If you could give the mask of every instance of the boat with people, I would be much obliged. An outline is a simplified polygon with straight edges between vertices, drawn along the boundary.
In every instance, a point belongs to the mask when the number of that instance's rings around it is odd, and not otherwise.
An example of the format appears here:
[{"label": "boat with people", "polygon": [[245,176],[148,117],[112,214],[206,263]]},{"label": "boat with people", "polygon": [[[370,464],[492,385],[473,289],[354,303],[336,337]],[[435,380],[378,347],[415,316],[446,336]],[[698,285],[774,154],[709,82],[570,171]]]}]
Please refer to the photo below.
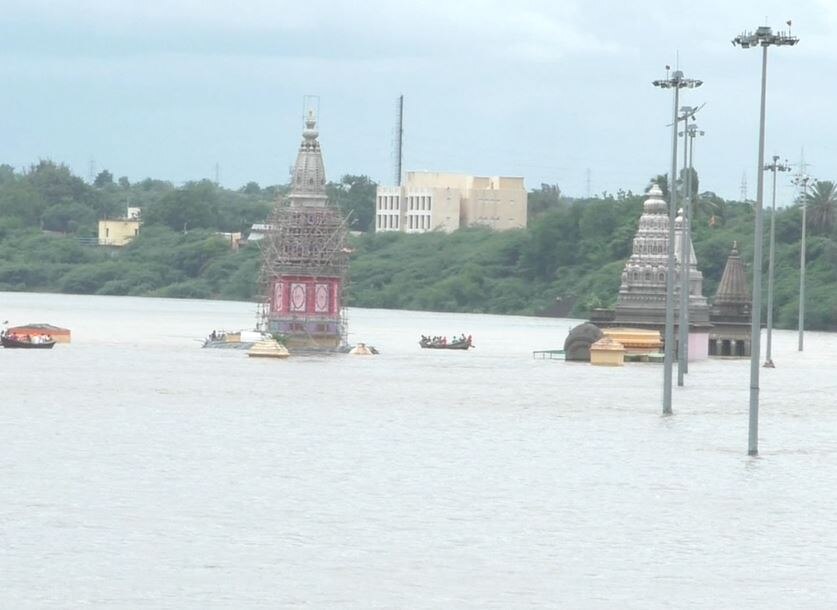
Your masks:
[{"label": "boat with people", "polygon": [[454,337],[449,340],[444,336],[428,336],[422,335],[419,343],[421,348],[427,349],[469,350],[467,349],[474,347],[471,334],[467,336],[463,333],[458,337]]},{"label": "boat with people", "polygon": [[0,337],[0,343],[4,348],[27,349],[49,349],[53,348],[56,342],[50,335],[20,335],[13,333],[3,333]]},{"label": "boat with people", "polygon": [[270,336],[260,331],[251,331],[247,330],[233,331],[213,330],[204,340],[202,347],[207,348],[238,349],[249,349],[254,346],[257,342],[270,339]]}]

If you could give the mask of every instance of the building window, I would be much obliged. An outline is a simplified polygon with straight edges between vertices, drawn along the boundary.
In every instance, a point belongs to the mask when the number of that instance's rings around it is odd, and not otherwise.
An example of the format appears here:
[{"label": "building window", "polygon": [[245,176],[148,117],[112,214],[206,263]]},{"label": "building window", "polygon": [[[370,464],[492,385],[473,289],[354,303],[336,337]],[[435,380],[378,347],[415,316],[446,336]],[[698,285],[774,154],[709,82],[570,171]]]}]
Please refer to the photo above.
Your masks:
[{"label": "building window", "polygon": [[429,197],[427,199],[427,207],[428,211],[431,210],[432,204],[432,199],[433,198]]}]

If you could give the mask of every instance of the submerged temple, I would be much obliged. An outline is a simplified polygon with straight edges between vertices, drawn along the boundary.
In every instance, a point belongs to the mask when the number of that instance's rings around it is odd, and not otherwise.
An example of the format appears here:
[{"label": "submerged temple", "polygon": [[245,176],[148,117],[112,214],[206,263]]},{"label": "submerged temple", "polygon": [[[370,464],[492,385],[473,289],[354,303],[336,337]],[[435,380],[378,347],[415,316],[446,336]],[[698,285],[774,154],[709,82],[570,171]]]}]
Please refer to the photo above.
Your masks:
[{"label": "submerged temple", "polygon": [[749,357],[751,353],[751,311],[752,299],[743,264],[737,248],[737,243],[734,243],[728,259],[712,305],[711,314],[712,329],[709,338],[709,356]]},{"label": "submerged temple", "polygon": [[302,141],[293,170],[291,189],[287,197],[279,200],[271,215],[262,246],[261,284],[265,293],[263,325],[270,332],[281,336],[283,342],[289,349],[332,349],[344,346],[346,342],[346,322],[343,299],[348,266],[347,229],[346,220],[339,209],[328,200],[324,167],[314,112],[310,109],[305,120]]},{"label": "submerged temple", "polygon": [[[624,268],[614,310],[595,309],[590,319],[596,326],[606,328],[622,327],[665,331],[667,257],[669,223],[668,206],[658,186],[653,184],[644,203],[636,235],[633,241],[631,255]],[[697,259],[691,242],[687,245],[689,282],[689,311],[688,354],[691,361],[709,356],[748,357],[751,352],[751,295],[743,263],[735,243],[729,256],[711,308],[702,294],[703,275],[697,267]],[[675,221],[675,255],[676,269],[674,301],[675,309],[675,341],[678,337],[681,246],[687,221],[680,212]]]}]

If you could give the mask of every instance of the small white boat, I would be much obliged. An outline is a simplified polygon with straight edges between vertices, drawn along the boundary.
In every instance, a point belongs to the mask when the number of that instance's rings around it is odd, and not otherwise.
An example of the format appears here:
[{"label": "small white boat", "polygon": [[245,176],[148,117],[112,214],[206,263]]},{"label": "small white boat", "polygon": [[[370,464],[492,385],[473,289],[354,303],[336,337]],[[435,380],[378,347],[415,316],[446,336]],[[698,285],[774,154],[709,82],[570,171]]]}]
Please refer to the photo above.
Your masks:
[{"label": "small white boat", "polygon": [[248,357],[275,358],[286,358],[290,356],[289,352],[284,346],[274,339],[266,339],[255,342],[248,352]]},{"label": "small white boat", "polygon": [[250,349],[256,342],[269,338],[268,334],[258,331],[250,331],[246,330],[234,331],[214,331],[204,340],[203,347],[208,348],[239,349]]}]

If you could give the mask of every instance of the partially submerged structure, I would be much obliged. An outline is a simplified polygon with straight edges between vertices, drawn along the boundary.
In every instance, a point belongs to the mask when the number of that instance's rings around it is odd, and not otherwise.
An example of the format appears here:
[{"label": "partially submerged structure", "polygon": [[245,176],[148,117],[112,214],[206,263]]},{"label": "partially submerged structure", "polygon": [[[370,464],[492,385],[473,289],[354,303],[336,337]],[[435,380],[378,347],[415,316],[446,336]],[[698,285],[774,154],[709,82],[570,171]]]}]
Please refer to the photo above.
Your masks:
[{"label": "partially submerged structure", "polygon": [[[653,184],[644,203],[636,235],[633,241],[632,252],[624,268],[614,311],[595,311],[591,321],[602,327],[621,327],[663,331],[665,326],[667,261],[669,241],[669,223],[668,206],[658,185]],[[689,360],[705,358],[708,354],[709,318],[709,307],[702,293],[702,273],[698,270],[695,252],[691,242],[687,245],[688,259],[687,268],[689,276]],[[679,311],[681,244],[685,236],[686,221],[681,213],[675,221],[675,258],[676,268],[674,300],[675,308],[675,340],[680,317]]]},{"label": "partially submerged structure", "polygon": [[584,323],[572,328],[565,341],[564,346],[565,359],[568,361],[589,361],[591,345],[602,338],[603,334],[600,328],[591,323]]},{"label": "partially submerged structure", "polygon": [[326,181],[314,110],[308,110],[302,140],[293,172],[291,190],[288,196],[278,202],[269,219],[262,243],[263,260],[260,280],[265,294],[263,320],[265,330],[280,337],[289,349],[335,349],[345,346],[347,331],[343,297],[346,286],[348,264],[347,223],[339,208],[328,201],[325,187]]},{"label": "partially submerged structure", "polygon": [[711,320],[713,327],[709,336],[709,356],[749,357],[751,353],[751,311],[752,299],[743,264],[737,248],[737,243],[734,243],[728,259],[711,308]]}]

